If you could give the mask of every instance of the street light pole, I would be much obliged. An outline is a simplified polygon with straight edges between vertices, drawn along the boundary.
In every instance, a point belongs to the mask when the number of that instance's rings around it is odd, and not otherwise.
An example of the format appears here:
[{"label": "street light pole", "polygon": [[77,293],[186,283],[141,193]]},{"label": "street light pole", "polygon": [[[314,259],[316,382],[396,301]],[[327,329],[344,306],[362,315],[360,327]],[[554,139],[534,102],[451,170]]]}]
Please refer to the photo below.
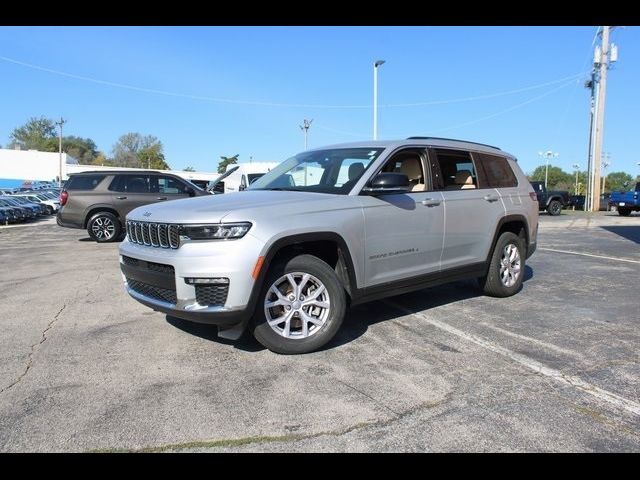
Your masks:
[{"label": "street light pole", "polygon": [[578,177],[580,166],[579,164],[573,164],[573,168],[574,168],[576,172],[575,185],[575,194],[577,197],[578,193]]},{"label": "street light pole", "polygon": [[59,179],[58,186],[61,187],[62,185],[63,170],[62,151],[62,130],[63,126],[66,121],[61,117],[59,122],[55,122],[55,124],[59,127],[60,131],[59,136]]},{"label": "street light pole", "polygon": [[550,158],[555,157],[553,158],[558,157],[559,154],[550,150],[549,150],[545,152],[538,152],[539,155],[546,159],[545,176],[545,189],[547,188],[548,180],[548,172],[549,162]]},{"label": "street light pole", "polygon": [[373,140],[377,140],[377,132],[378,128],[377,123],[377,93],[378,89],[377,74],[378,67],[385,63],[385,60],[378,60],[374,63],[374,67],[373,92]]},{"label": "street light pole", "polygon": [[611,164],[609,161],[610,154],[608,152],[604,154],[605,160],[603,160],[602,165],[602,169],[604,172],[602,176],[602,183],[601,192],[604,193],[606,184],[606,170]]}]

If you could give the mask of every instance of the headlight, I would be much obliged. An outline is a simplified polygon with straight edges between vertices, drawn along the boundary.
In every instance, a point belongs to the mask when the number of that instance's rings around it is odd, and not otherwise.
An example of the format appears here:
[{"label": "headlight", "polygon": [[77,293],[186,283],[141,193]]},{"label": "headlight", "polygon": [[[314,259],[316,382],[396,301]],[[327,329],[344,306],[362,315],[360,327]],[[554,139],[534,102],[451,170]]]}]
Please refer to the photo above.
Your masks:
[{"label": "headlight", "polygon": [[192,240],[228,239],[233,239],[242,238],[248,231],[251,227],[252,223],[244,222],[243,223],[203,225],[183,225],[181,228],[180,235],[185,236]]}]

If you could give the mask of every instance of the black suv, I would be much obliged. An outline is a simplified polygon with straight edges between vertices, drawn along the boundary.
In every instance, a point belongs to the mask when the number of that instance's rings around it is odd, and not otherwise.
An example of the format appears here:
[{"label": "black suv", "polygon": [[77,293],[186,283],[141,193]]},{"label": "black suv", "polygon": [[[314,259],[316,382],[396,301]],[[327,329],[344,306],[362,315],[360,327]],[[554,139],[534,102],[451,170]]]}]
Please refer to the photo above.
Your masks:
[{"label": "black suv", "polygon": [[64,227],[87,229],[89,236],[97,242],[108,242],[116,240],[122,236],[124,223],[127,213],[137,207],[147,204],[189,197],[209,195],[209,193],[179,176],[158,171],[137,170],[139,171],[89,171],[71,175],[60,195],[60,209],[57,215],[57,224]]}]

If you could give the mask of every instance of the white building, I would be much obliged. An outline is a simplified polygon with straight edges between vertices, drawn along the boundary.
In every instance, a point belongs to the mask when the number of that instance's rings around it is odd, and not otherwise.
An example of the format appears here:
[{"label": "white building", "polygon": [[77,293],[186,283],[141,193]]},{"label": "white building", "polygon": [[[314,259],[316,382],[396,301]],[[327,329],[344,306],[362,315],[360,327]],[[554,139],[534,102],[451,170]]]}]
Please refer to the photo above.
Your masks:
[{"label": "white building", "polygon": [[[62,152],[62,166],[60,164],[60,155],[56,152],[45,152],[33,150],[0,149],[0,179],[4,180],[27,181],[52,181],[56,182],[60,174],[60,168],[62,167],[62,180],[66,180],[70,174],[87,171],[138,170],[134,168],[129,168],[89,165],[79,165],[77,160]],[[166,172],[175,174],[200,185],[205,185],[219,177],[219,173],[201,172],[190,172],[178,170],[166,170]]]},{"label": "white building", "polygon": [[[60,173],[60,157],[58,152],[43,152],[35,150],[0,149],[0,179],[17,180],[56,181]],[[65,153],[62,153],[62,171],[63,179],[67,179],[67,167],[73,165],[77,165],[78,161]]]}]

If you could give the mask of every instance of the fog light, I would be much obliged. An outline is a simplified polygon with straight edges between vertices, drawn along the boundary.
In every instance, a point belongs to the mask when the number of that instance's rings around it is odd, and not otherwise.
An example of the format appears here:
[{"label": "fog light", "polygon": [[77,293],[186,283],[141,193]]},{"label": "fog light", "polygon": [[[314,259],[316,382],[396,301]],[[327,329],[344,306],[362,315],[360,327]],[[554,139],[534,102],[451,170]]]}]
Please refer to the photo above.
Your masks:
[{"label": "fog light", "polygon": [[185,283],[192,285],[216,284],[220,285],[221,284],[229,284],[229,278],[195,278],[189,277],[185,279]]}]

